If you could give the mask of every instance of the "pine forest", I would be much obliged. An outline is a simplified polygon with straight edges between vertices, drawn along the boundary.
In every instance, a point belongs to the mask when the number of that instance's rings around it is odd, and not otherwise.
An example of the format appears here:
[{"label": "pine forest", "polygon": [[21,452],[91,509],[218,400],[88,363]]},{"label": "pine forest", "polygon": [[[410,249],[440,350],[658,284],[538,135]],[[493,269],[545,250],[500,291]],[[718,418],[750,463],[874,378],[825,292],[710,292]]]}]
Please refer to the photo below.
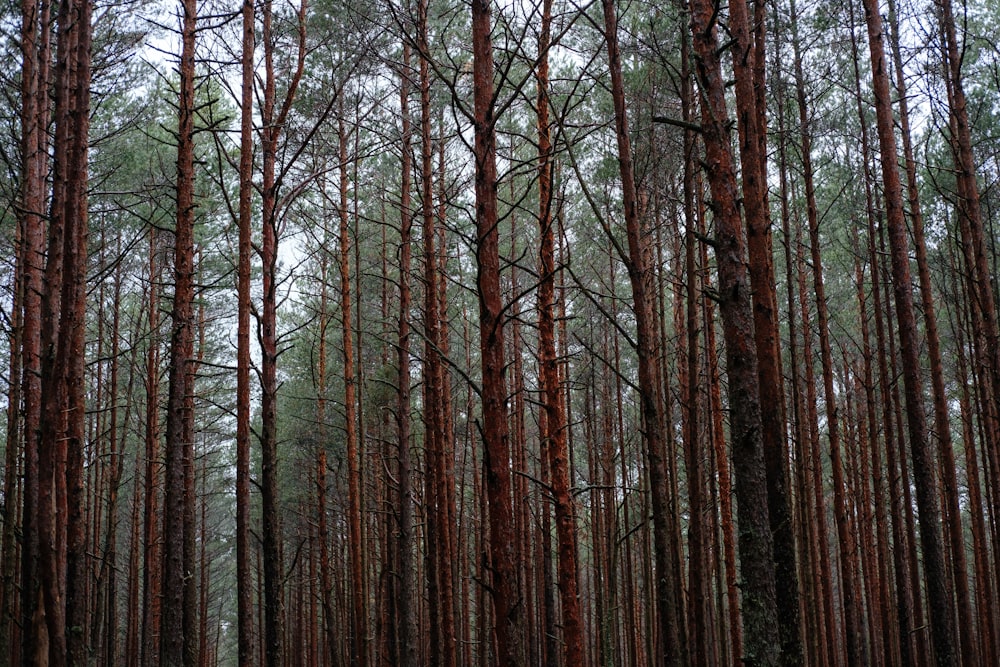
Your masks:
[{"label": "pine forest", "polygon": [[0,667],[363,667],[1000,666],[1000,0],[19,0],[0,9],[0,332]]}]

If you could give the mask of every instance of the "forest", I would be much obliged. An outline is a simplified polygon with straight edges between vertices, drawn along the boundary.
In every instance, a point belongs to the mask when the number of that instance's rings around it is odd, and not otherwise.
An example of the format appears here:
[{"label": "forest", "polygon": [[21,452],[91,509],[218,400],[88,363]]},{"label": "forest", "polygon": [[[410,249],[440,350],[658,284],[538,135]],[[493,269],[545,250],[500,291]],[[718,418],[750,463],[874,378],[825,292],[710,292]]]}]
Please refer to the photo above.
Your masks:
[{"label": "forest", "polygon": [[1000,2],[936,0],[467,0],[20,0],[1,7],[0,165],[0,383],[4,387],[0,502],[0,666],[631,667],[635,666],[992,666],[1000,664],[1000,257]]}]

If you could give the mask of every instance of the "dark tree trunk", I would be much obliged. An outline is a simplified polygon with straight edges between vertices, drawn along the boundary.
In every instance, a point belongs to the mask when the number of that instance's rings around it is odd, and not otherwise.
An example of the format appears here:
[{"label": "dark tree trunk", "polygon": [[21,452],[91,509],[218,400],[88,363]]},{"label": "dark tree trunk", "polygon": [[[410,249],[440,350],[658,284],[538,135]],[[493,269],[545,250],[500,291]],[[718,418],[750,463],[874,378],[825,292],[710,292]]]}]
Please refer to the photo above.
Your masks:
[{"label": "dark tree trunk", "polygon": [[241,102],[238,223],[237,310],[236,483],[236,545],[238,660],[239,667],[248,667],[253,664],[254,653],[253,584],[250,563],[250,423],[251,419],[250,388],[251,235],[253,193],[253,109],[255,30],[255,10],[253,0],[244,0],[242,7]]},{"label": "dark tree trunk", "polygon": [[764,38],[766,25],[763,0],[755,1],[754,34],[752,40],[746,0],[732,0],[730,4],[730,29],[734,35],[733,57],[743,196],[746,221],[749,275],[753,297],[754,336],[757,356],[764,454],[767,476],[768,510],[775,549],[776,589],[782,664],[794,665],[802,662],[801,640],[799,636],[798,587],[786,466],[784,396],[779,345],[778,317],[770,218],[768,209],[767,170]]},{"label": "dark tree trunk", "polygon": [[189,399],[193,394],[194,313],[192,307],[194,296],[194,179],[194,101],[196,1],[183,0],[182,52],[180,59],[180,83],[176,198],[177,202],[174,260],[174,289],[169,367],[169,382],[165,440],[165,462],[166,488],[164,512],[163,590],[160,663],[163,667],[197,664],[197,652],[188,652],[194,646],[194,600],[189,598],[189,590],[194,591],[192,554],[188,553],[189,533],[193,535],[193,519],[188,510],[194,499],[188,497],[193,479],[193,453],[194,417]]},{"label": "dark tree trunk", "polygon": [[774,551],[767,502],[760,399],[751,296],[743,244],[736,178],[730,146],[724,82],[721,74],[713,4],[706,0],[691,2],[691,22],[696,68],[701,86],[702,131],[706,156],[706,170],[712,194],[712,205],[717,227],[715,245],[719,276],[718,290],[726,352],[729,388],[733,466],[735,471],[739,521],[739,546],[743,587],[744,659],[760,665],[778,664],[780,650],[775,585]]},{"label": "dark tree trunk", "polygon": [[411,423],[410,372],[410,321],[411,295],[410,282],[411,260],[411,234],[413,219],[411,190],[412,162],[412,134],[409,104],[411,68],[410,64],[411,48],[403,44],[403,63],[400,75],[400,113],[402,121],[401,191],[400,206],[399,303],[397,362],[398,371],[396,407],[399,487],[398,494],[398,529],[397,548],[399,556],[398,591],[398,619],[399,667],[416,667],[418,634],[416,611],[418,584],[415,556],[414,514],[410,444]]}]

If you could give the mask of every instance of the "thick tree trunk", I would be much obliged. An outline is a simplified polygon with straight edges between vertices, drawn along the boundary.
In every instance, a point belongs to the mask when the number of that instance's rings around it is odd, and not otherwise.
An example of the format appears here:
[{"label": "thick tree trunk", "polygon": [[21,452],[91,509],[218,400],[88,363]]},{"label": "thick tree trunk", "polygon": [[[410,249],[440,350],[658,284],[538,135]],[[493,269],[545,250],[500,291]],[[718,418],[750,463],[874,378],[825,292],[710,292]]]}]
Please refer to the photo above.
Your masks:
[{"label": "thick tree trunk", "polygon": [[57,18],[57,49],[55,79],[55,132],[53,186],[41,328],[41,379],[40,428],[38,444],[39,476],[37,523],[39,538],[39,569],[45,615],[34,615],[32,623],[44,619],[48,636],[48,663],[54,667],[82,663],[85,658],[83,631],[85,616],[85,526],[82,478],[85,418],[84,379],[85,293],[88,219],[87,214],[87,162],[90,90],[91,5],[86,1],[62,3]]},{"label": "thick tree trunk", "polygon": [[487,0],[473,0],[471,5],[474,97],[477,293],[479,302],[482,375],[482,437],[484,445],[484,465],[489,517],[489,550],[492,566],[491,589],[499,665],[513,667],[526,664],[525,600],[518,585],[512,500],[510,445],[507,411],[504,350],[504,311],[500,281],[498,222],[495,112],[490,5]]},{"label": "thick tree trunk", "polygon": [[[50,5],[45,2],[24,2],[22,21],[22,157],[23,163],[21,201],[22,210],[20,259],[20,286],[23,305],[20,334],[20,377],[12,376],[12,382],[20,382],[23,405],[14,406],[24,412],[20,427],[23,446],[23,480],[21,490],[20,624],[21,628],[20,659],[28,662],[43,641],[44,630],[34,620],[39,597],[38,475],[39,467],[38,453],[41,404],[40,374],[42,295],[45,289],[45,191],[49,160],[46,128],[49,116]],[[9,511],[6,516],[12,528],[14,515]],[[4,600],[14,597],[12,587]]]},{"label": "thick tree trunk", "polygon": [[757,355],[764,454],[767,476],[768,511],[775,549],[776,587],[782,664],[794,665],[802,662],[801,640],[799,636],[798,586],[786,466],[787,453],[783,390],[770,216],[768,212],[765,84],[764,39],[766,24],[762,0],[755,1],[754,36],[752,41],[746,0],[732,0],[729,5],[731,30],[734,36],[733,57],[743,197],[746,221],[749,277],[753,296],[754,335]]},{"label": "thick tree trunk", "polygon": [[160,664],[164,667],[196,664],[197,654],[188,650],[194,646],[193,628],[194,600],[188,600],[188,582],[195,575],[188,551],[188,533],[194,529],[188,507],[193,500],[188,495],[193,469],[194,416],[188,399],[193,396],[194,314],[192,308],[194,296],[194,123],[195,103],[194,99],[196,3],[192,0],[183,0],[182,51],[180,61],[180,83],[176,195],[177,201],[174,260],[174,289],[169,367],[169,383],[165,439],[166,491],[164,509],[164,533],[162,630],[160,646]]},{"label": "thick tree trunk", "polygon": [[762,665],[778,664],[780,650],[775,585],[774,551],[766,495],[766,470],[763,448],[760,398],[750,288],[742,238],[742,224],[728,130],[728,116],[714,21],[716,16],[712,3],[706,0],[691,2],[691,23],[696,66],[702,93],[702,133],[705,146],[707,172],[712,194],[712,206],[717,226],[715,246],[719,275],[718,290],[725,342],[729,388],[733,464],[735,469],[739,519],[739,545],[743,586],[744,659]]}]

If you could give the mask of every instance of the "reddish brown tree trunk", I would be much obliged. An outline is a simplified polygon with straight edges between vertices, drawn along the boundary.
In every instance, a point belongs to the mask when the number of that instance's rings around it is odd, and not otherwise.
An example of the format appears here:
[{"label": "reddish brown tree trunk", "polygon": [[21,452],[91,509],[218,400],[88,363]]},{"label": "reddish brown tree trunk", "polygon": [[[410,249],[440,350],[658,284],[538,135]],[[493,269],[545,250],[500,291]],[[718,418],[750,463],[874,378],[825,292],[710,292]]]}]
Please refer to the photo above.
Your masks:
[{"label": "reddish brown tree trunk", "polygon": [[169,382],[165,442],[166,491],[164,509],[164,537],[162,627],[160,646],[160,664],[166,667],[196,664],[195,615],[193,553],[189,553],[189,535],[193,536],[193,517],[188,511],[194,500],[188,497],[193,478],[193,453],[194,417],[189,400],[193,395],[194,314],[192,307],[194,296],[194,179],[194,100],[196,4],[193,0],[183,0],[182,52],[180,59],[180,83],[176,198],[177,202],[174,260],[174,289],[169,367]]},{"label": "reddish brown tree trunk", "polygon": [[[545,0],[542,11],[542,22],[539,40],[539,60],[536,72],[537,86],[537,123],[539,142],[539,212],[540,240],[539,257],[541,278],[538,289],[540,386],[545,417],[539,435],[551,478],[558,545],[558,584],[562,609],[563,653],[566,665],[585,666],[583,625],[579,597],[576,528],[570,478],[566,420],[555,343],[555,246],[553,229],[552,152],[548,91],[549,79],[548,55],[551,35],[551,0]],[[550,655],[549,660],[556,661],[556,655]]]},{"label": "reddish brown tree trunk", "polygon": [[351,319],[352,313],[350,270],[349,262],[351,246],[349,233],[347,151],[348,138],[343,117],[343,100],[338,121],[339,166],[339,272],[340,278],[345,394],[345,433],[348,463],[348,510],[352,613],[352,662],[363,667],[367,662],[367,604],[364,577],[361,501],[361,465],[359,445],[353,332]]},{"label": "reddish brown tree trunk", "polygon": [[802,130],[802,156],[807,206],[807,215],[820,348],[823,377],[825,413],[829,440],[834,502],[834,515],[840,551],[839,565],[847,648],[847,662],[852,666],[864,664],[868,660],[861,618],[863,604],[858,582],[856,530],[847,496],[848,491],[841,448],[841,438],[837,397],[834,391],[834,372],[819,233],[819,221],[811,160],[811,137],[800,70],[796,70],[799,94],[800,121]]},{"label": "reddish brown tree trunk", "polygon": [[489,517],[489,550],[492,568],[491,589],[499,664],[505,667],[525,665],[525,650],[527,643],[525,601],[518,585],[512,500],[509,427],[507,421],[504,340],[504,311],[500,281],[498,224],[495,111],[490,5],[486,0],[473,0],[471,5],[474,97],[477,293],[479,302],[482,375],[481,395],[483,424],[481,433],[484,445],[484,465]]},{"label": "reddish brown tree trunk", "polygon": [[952,598],[948,587],[940,528],[939,494],[933,461],[928,447],[926,421],[922,403],[923,394],[920,374],[919,347],[914,312],[905,221],[903,217],[902,192],[898,166],[881,16],[876,0],[864,0],[871,55],[876,114],[880,146],[884,193],[898,326],[907,418],[919,513],[920,534],[931,621],[931,632],[936,660],[939,665],[957,664]]},{"label": "reddish brown tree trunk", "polygon": [[[45,213],[45,180],[48,169],[48,140],[46,132],[49,116],[50,4],[46,2],[26,2],[22,11],[22,158],[23,162],[21,202],[22,209],[20,286],[23,307],[20,332],[20,377],[13,376],[11,381],[20,382],[21,392],[23,419],[19,427],[23,444],[23,479],[21,493],[21,534],[20,593],[21,661],[31,660],[43,640],[44,633],[34,620],[39,594],[38,568],[39,552],[37,519],[39,484],[38,442],[41,407],[40,373],[42,296],[44,291]],[[7,512],[12,528],[14,514]],[[4,600],[14,597],[12,588]]]},{"label": "reddish brown tree trunk", "polygon": [[55,667],[81,663],[85,660],[84,630],[85,612],[85,529],[83,485],[83,455],[85,422],[84,379],[85,294],[88,220],[87,213],[87,164],[90,88],[91,5],[87,2],[68,2],[61,4],[57,18],[57,49],[55,79],[55,130],[53,186],[41,328],[41,414],[38,445],[39,477],[37,523],[39,538],[39,570],[44,602],[44,617],[34,616],[33,622],[44,618],[48,635],[48,662]]}]

